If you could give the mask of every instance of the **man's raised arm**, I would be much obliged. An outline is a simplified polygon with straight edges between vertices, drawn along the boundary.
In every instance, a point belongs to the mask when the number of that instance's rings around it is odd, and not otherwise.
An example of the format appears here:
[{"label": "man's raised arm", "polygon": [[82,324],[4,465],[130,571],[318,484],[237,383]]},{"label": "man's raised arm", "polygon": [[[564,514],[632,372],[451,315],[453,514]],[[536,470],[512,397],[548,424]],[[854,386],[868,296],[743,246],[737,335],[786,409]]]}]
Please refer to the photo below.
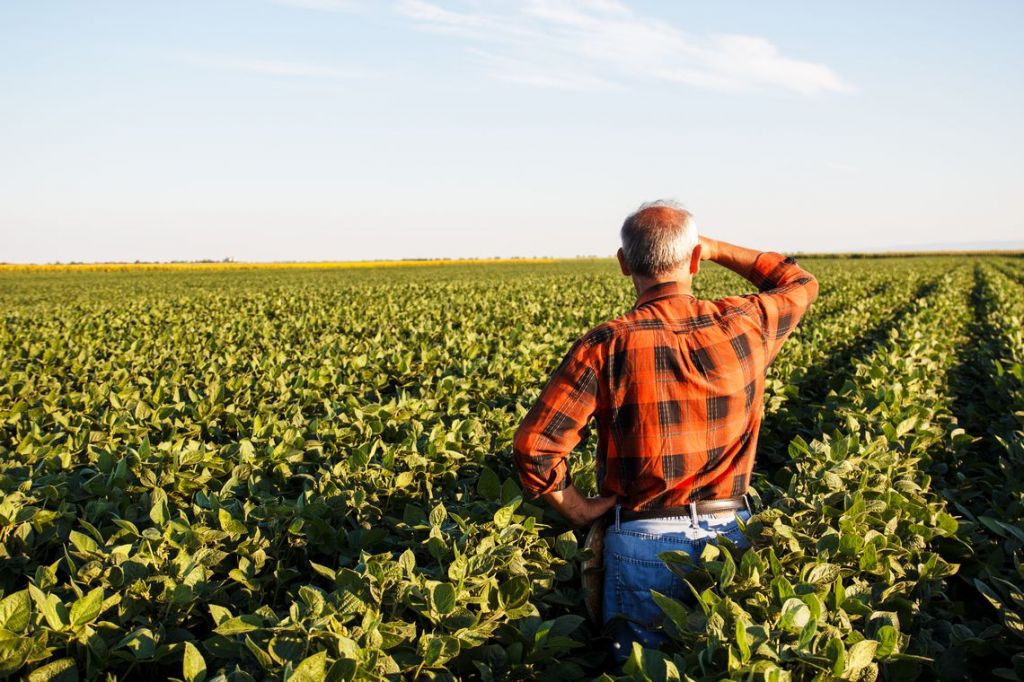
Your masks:
[{"label": "man's raised arm", "polygon": [[711,260],[739,274],[758,287],[759,293],[750,297],[756,304],[762,327],[762,333],[767,349],[769,362],[775,358],[785,340],[796,326],[818,294],[818,283],[813,275],[799,266],[794,259],[774,252],[762,252],[701,236],[700,241],[702,260]]}]

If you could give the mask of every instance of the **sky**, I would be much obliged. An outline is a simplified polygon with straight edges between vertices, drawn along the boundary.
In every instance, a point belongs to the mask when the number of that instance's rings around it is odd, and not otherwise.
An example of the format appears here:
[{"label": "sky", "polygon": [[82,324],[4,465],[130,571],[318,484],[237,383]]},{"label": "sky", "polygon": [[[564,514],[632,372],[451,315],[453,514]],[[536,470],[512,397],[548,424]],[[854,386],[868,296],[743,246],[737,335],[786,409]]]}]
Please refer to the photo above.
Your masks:
[{"label": "sky", "polygon": [[672,197],[688,206],[703,234],[757,248],[785,251],[863,251],[915,245],[1024,242],[1024,1],[902,2],[525,0],[150,0],[2,0],[0,18],[0,262],[153,261],[233,258],[242,261],[610,255],[615,251],[622,219],[644,201]]}]

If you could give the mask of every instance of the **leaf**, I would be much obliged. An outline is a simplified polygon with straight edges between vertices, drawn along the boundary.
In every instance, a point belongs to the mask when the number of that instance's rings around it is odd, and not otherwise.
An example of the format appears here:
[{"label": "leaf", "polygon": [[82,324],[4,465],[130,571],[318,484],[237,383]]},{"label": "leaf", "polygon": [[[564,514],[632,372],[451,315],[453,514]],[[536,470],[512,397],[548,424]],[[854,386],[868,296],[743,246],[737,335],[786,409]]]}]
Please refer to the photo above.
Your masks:
[{"label": "leaf", "polygon": [[884,625],[878,629],[876,634],[879,643],[878,648],[875,654],[877,658],[882,659],[898,652],[898,633],[896,629],[890,625]]},{"label": "leaf", "polygon": [[829,640],[825,648],[825,655],[828,659],[830,664],[830,670],[834,676],[841,676],[846,669],[846,651],[842,641],[838,638],[832,636]]},{"label": "leaf", "polygon": [[289,682],[324,682],[326,675],[325,671],[327,659],[327,651],[321,651],[304,659],[285,679]]},{"label": "leaf", "polygon": [[416,564],[415,554],[408,548],[399,556],[398,565],[402,568],[403,572],[407,578],[412,578]]},{"label": "leaf", "polygon": [[840,576],[840,567],[833,564],[823,563],[819,563],[814,565],[807,573],[805,579],[806,582],[819,585],[832,582]]},{"label": "leaf", "polygon": [[810,610],[806,604],[799,598],[793,597],[786,600],[782,605],[781,612],[780,627],[794,631],[800,631],[807,623],[811,618]]},{"label": "leaf", "polygon": [[76,682],[79,678],[75,660],[71,658],[61,658],[40,667],[32,671],[27,677],[27,682]]},{"label": "leaf", "polygon": [[32,649],[32,640],[25,637],[11,636],[11,633],[0,632],[0,676],[5,678],[22,667]]},{"label": "leaf", "polygon": [[241,615],[229,619],[219,624],[214,631],[219,634],[227,636],[247,633],[263,628],[263,621],[260,617],[253,615]]},{"label": "leaf", "polygon": [[521,503],[521,498],[517,497],[494,513],[493,519],[496,527],[500,529],[506,528],[510,523],[513,517],[515,511]]},{"label": "leaf", "polygon": [[517,608],[525,604],[529,598],[530,594],[530,585],[528,580],[522,576],[515,576],[510,579],[502,583],[499,587],[499,595],[501,602],[505,609],[512,610]]},{"label": "leaf", "polygon": [[936,522],[938,527],[948,535],[953,535],[957,532],[959,525],[956,519],[951,515],[946,512],[939,512],[936,516]]},{"label": "leaf", "polygon": [[66,607],[61,602],[57,596],[52,594],[46,594],[33,585],[30,585],[28,589],[38,609],[44,616],[50,628],[57,631],[63,630],[70,622]]},{"label": "leaf", "polygon": [[74,626],[80,626],[91,622],[97,618],[101,613],[104,599],[104,591],[102,587],[97,587],[72,604],[70,611],[70,623]]},{"label": "leaf", "polygon": [[12,632],[21,633],[28,627],[31,615],[31,598],[28,588],[7,596],[0,601],[0,627]]},{"label": "leaf", "polygon": [[854,644],[847,653],[846,672],[854,671],[866,667],[871,664],[879,644],[876,640],[865,639]]},{"label": "leaf", "polygon": [[184,644],[183,663],[183,679],[187,682],[204,682],[207,672],[207,666],[204,658],[196,646],[191,642],[186,641]]},{"label": "leaf", "polygon": [[578,545],[575,534],[571,531],[566,531],[555,538],[553,544],[556,554],[561,558],[568,560],[574,559],[577,555],[578,549]]},{"label": "leaf", "polygon": [[740,651],[741,662],[745,663],[750,660],[751,652],[747,632],[747,622],[742,619],[737,619],[735,623],[735,636],[739,653]]},{"label": "leaf", "polygon": [[501,495],[501,483],[494,471],[487,467],[483,467],[477,482],[477,491],[480,496],[486,500],[491,501],[498,500]]},{"label": "leaf", "polygon": [[309,561],[311,568],[318,574],[326,578],[332,582],[336,581],[336,572],[328,567]]},{"label": "leaf", "polygon": [[246,533],[247,529],[245,525],[233,517],[229,511],[221,507],[217,512],[218,516],[218,523],[223,531],[232,535],[241,535]]},{"label": "leaf", "polygon": [[99,546],[95,540],[90,536],[80,532],[73,530],[69,532],[69,540],[75,547],[77,549],[82,552],[96,552]]},{"label": "leaf", "polygon": [[167,501],[167,494],[161,489],[158,488],[151,491],[152,503],[149,516],[154,525],[158,527],[163,527],[169,521],[170,517]]},{"label": "leaf", "polygon": [[431,510],[429,517],[429,521],[432,526],[440,526],[447,517],[447,513],[443,504],[439,503]]},{"label": "leaf", "polygon": [[685,632],[687,619],[689,614],[689,609],[679,601],[669,597],[652,589],[650,592],[653,599],[656,604],[677,628],[681,632]]},{"label": "leaf", "polygon": [[443,582],[434,586],[431,592],[431,600],[432,606],[438,613],[442,615],[450,613],[454,610],[456,603],[456,593],[455,588],[449,583]]},{"label": "leaf", "polygon": [[214,604],[209,604],[208,608],[215,624],[219,625],[232,617],[230,610],[220,605]]}]

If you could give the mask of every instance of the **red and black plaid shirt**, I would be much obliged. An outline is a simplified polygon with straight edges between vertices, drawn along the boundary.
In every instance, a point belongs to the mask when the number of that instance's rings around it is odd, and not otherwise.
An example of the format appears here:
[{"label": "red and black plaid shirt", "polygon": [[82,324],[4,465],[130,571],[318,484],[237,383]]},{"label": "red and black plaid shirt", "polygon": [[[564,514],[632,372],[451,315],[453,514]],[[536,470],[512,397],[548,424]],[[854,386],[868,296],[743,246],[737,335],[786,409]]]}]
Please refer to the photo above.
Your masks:
[{"label": "red and black plaid shirt", "polygon": [[737,496],[746,492],[753,467],[762,412],[765,371],[819,292],[816,279],[791,258],[769,252],[758,255],[750,277],[760,293],[703,301],[680,291],[677,282],[662,283],[644,291],[631,312],[596,327],[573,345],[517,431],[514,441],[514,457],[526,494],[531,497],[565,488],[570,482],[565,458],[579,442],[590,417],[597,416],[597,477],[602,495],[617,495],[625,508],[639,510],[681,505],[697,500]]}]

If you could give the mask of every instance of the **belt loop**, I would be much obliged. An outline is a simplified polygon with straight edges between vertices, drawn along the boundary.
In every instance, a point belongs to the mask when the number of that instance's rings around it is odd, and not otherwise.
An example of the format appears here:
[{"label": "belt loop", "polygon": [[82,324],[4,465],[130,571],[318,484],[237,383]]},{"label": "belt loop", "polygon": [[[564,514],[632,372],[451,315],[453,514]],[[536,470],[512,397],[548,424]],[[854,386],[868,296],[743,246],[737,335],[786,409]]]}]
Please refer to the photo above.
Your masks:
[{"label": "belt loop", "polygon": [[621,504],[616,504],[614,508],[615,530],[616,532],[620,531],[620,514]]},{"label": "belt loop", "polygon": [[692,500],[689,504],[691,520],[693,528],[698,528],[697,507],[696,502]]}]

